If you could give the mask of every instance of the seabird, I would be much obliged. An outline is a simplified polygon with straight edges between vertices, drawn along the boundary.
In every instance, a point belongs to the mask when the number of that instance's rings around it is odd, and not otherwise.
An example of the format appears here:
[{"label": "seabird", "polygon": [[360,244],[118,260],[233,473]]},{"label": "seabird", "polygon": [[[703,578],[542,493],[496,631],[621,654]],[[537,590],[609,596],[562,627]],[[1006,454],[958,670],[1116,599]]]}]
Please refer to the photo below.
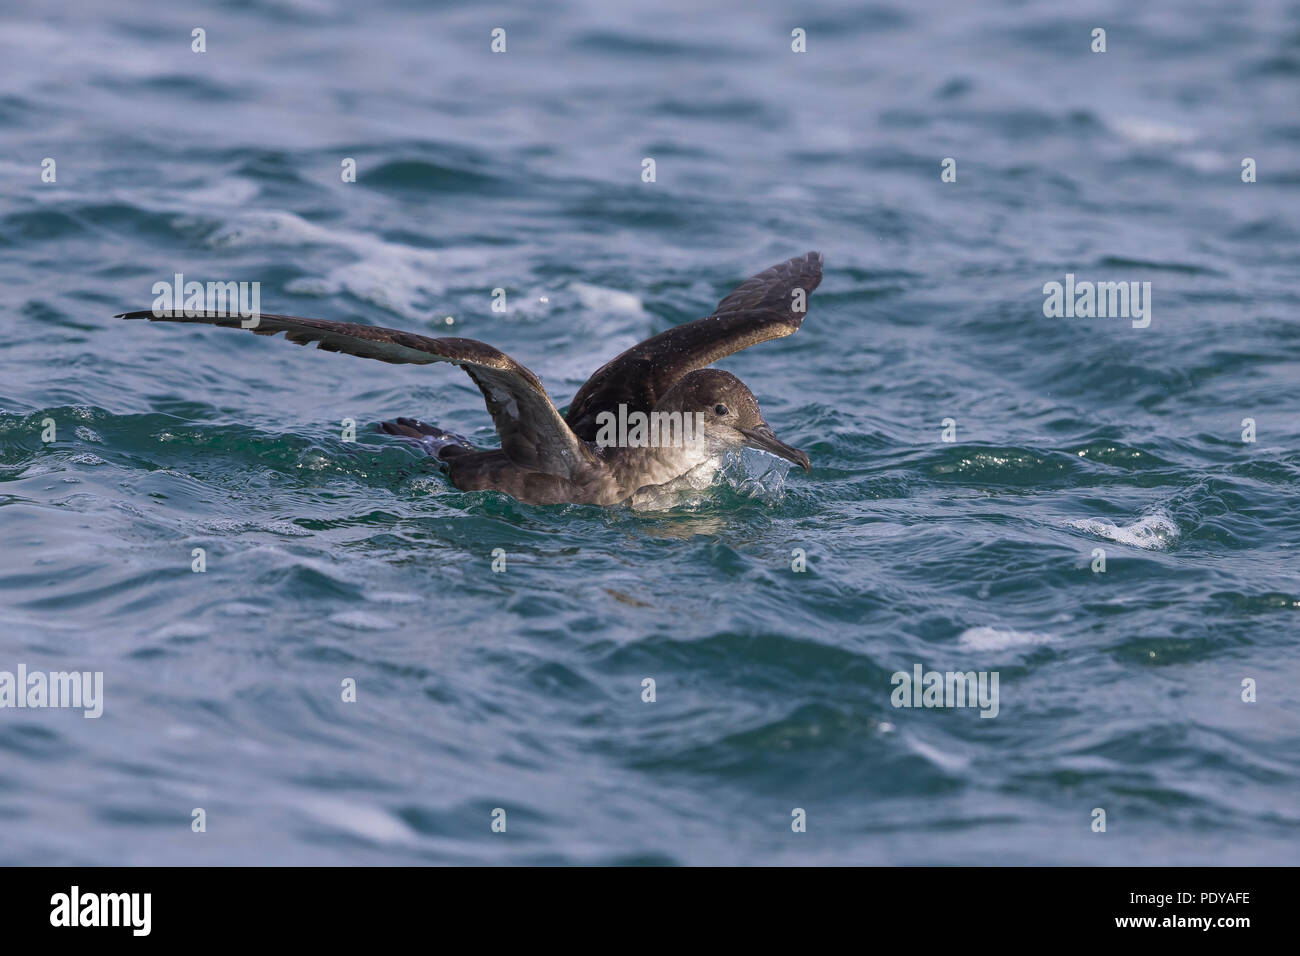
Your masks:
[{"label": "seabird", "polygon": [[[814,251],[771,267],[738,285],[708,317],[671,328],[634,346],[601,367],[577,392],[566,416],[561,416],[535,373],[493,347],[471,338],[425,336],[398,330],[344,322],[268,314],[247,325],[240,316],[221,312],[138,311],[119,314],[118,318],[208,324],[231,328],[245,327],[259,335],[284,334],[290,342],[397,364],[451,363],[463,368],[481,391],[502,443],[499,450],[479,450],[460,436],[406,417],[381,424],[382,431],[416,443],[438,458],[453,485],[463,490],[496,490],[529,504],[587,503],[606,506],[635,501],[646,494],[711,475],[723,453],[746,446],[772,453],[810,470],[809,456],[776,438],[748,387],[732,374],[706,366],[751,345],[792,334],[800,328],[808,298],[821,281],[823,258]],[[673,414],[702,426],[689,440],[649,443],[600,441],[602,424],[639,413],[648,418],[657,411],[667,423]]]}]

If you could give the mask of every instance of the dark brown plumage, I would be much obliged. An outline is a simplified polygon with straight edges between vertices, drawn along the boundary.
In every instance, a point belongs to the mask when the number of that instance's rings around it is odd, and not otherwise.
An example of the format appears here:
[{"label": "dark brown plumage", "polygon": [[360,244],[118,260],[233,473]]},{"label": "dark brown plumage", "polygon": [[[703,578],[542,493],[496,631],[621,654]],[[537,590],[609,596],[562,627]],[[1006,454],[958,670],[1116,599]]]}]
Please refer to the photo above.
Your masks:
[{"label": "dark brown plumage", "polygon": [[[630,410],[651,411],[660,396],[688,372],[702,368],[754,344],[796,333],[806,313],[806,300],[821,282],[823,259],[819,252],[811,252],[771,267],[745,281],[722,300],[710,316],[669,329],[632,347],[598,369],[576,394],[565,420],[582,440],[594,441],[596,416],[625,402]],[[795,311],[794,291],[802,289],[805,311]]]}]

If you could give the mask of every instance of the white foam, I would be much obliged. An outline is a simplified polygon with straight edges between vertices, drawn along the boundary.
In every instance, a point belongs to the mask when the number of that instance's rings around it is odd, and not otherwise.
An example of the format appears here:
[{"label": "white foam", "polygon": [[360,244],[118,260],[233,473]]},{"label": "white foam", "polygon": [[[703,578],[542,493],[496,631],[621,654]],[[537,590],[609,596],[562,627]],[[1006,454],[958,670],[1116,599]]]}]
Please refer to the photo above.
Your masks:
[{"label": "white foam", "polygon": [[1164,511],[1158,511],[1141,518],[1130,525],[1118,526],[1107,520],[1098,518],[1076,519],[1068,522],[1070,527],[1127,545],[1150,550],[1163,550],[1179,538],[1178,528],[1172,518]]},{"label": "white foam", "polygon": [[978,651],[989,651],[1047,644],[1056,641],[1055,635],[1035,632],[1022,632],[1011,629],[988,626],[980,626],[966,629],[959,637],[958,643],[961,648]]},{"label": "white foam", "polygon": [[1175,159],[1184,163],[1199,172],[1206,173],[1218,172],[1231,166],[1231,162],[1225,155],[1207,150],[1200,150],[1175,155]]},{"label": "white foam", "polygon": [[209,634],[209,628],[197,622],[187,621],[181,621],[163,625],[150,632],[150,638],[154,640],[181,641],[188,643],[206,638]]},{"label": "white foam", "polygon": [[255,198],[260,190],[257,184],[247,179],[232,177],[226,177],[206,186],[195,188],[188,193],[190,203],[194,206],[223,206],[227,208],[241,206]]},{"label": "white foam", "polygon": [[907,744],[917,753],[937,766],[949,772],[958,773],[968,768],[970,764],[970,759],[960,754],[952,753],[930,745],[914,735],[906,734],[903,738]]},{"label": "white foam", "polygon": [[634,294],[618,290],[573,281],[568,288],[577,295],[579,301],[583,307],[594,310],[619,312],[628,314],[639,315],[645,313],[641,299]]},{"label": "white foam", "polygon": [[306,277],[295,280],[293,291],[316,295],[332,295],[345,292],[409,319],[427,320],[439,299],[446,295],[444,286],[430,278],[437,274],[436,266],[450,268],[441,252],[389,242],[370,235],[320,226],[287,211],[270,210],[243,213],[238,220],[210,236],[207,244],[223,248],[238,248],[260,245],[300,246],[322,245],[345,249],[356,256],[356,260],[333,269],[325,277]]},{"label": "white foam", "polygon": [[385,617],[362,610],[338,612],[329,616],[328,621],[353,630],[364,631],[381,631],[394,629],[397,625]]},{"label": "white foam", "polygon": [[309,796],[294,803],[323,825],[342,830],[363,838],[383,843],[400,843],[413,841],[415,835],[405,822],[388,812],[379,808],[337,798]]},{"label": "white foam", "polygon": [[1122,117],[1113,121],[1112,126],[1122,137],[1137,144],[1150,146],[1171,145],[1181,145],[1193,142],[1196,138],[1195,131],[1188,128],[1138,117]]},{"label": "white foam", "polygon": [[206,522],[206,529],[209,533],[222,536],[249,533],[271,533],[285,536],[300,537],[310,536],[312,532],[290,522],[274,520],[262,521],[248,519],[222,518]]},{"label": "white foam", "polygon": [[425,599],[420,594],[404,592],[369,591],[364,594],[366,600],[378,603],[393,604],[406,604],[419,603]]}]

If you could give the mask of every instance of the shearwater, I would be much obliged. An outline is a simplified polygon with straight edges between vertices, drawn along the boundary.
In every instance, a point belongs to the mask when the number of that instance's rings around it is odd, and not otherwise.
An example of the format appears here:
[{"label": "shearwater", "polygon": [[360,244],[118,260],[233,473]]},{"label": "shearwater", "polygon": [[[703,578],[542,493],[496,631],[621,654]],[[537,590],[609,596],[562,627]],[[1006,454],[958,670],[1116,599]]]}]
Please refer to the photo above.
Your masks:
[{"label": "shearwater", "polygon": [[[669,329],[630,348],[597,370],[576,394],[567,414],[561,417],[535,373],[490,345],[468,338],[436,337],[354,323],[265,314],[251,327],[240,315],[188,310],[134,311],[116,317],[246,328],[259,336],[283,332],[290,342],[397,364],[451,363],[463,368],[481,391],[502,443],[500,449],[479,450],[459,436],[408,417],[381,424],[382,431],[416,442],[442,462],[452,484],[463,490],[496,490],[529,504],[584,503],[608,506],[634,501],[640,493],[695,479],[715,469],[725,453],[747,446],[769,452],[811,470],[808,455],[776,438],[748,387],[733,374],[706,366],[751,345],[797,332],[806,313],[808,298],[822,280],[823,257],[814,251],[771,267],[740,284],[707,317]],[[683,443],[602,445],[597,442],[599,426],[623,406],[623,413],[702,416],[703,433],[699,440]]]}]

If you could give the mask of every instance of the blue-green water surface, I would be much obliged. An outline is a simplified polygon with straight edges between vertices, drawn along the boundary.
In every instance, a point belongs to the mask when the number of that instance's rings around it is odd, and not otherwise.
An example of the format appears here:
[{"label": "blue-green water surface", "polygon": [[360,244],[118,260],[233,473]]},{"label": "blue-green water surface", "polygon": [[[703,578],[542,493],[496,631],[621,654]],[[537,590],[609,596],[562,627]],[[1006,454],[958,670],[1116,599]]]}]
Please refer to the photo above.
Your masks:
[{"label": "blue-green water surface", "polygon": [[[1300,327],[1297,320],[1300,13],[1286,2],[616,4],[571,0],[516,4],[251,0],[221,4],[80,1],[0,14],[0,669],[103,671],[105,712],[0,709],[0,862],[33,864],[814,863],[1296,863],[1300,842]],[[116,321],[114,312],[151,307],[155,281],[260,281],[262,309],[485,339],[534,369],[562,406],[600,363],[646,336],[699,316],[748,274],[812,248],[824,252],[827,272],[800,332],[721,362],[751,385],[776,433],[810,453],[814,470],[724,483],[667,511],[532,506],[451,488],[434,466],[373,428],[394,415],[414,415],[492,444],[480,394],[457,368],[384,365],[227,330]],[[1151,282],[1151,321],[1044,317],[1042,286],[1069,274],[1081,280]],[[1000,710],[894,708],[890,675],[923,669],[999,673]],[[1093,28],[1107,29],[1107,52],[1091,52]]]}]

